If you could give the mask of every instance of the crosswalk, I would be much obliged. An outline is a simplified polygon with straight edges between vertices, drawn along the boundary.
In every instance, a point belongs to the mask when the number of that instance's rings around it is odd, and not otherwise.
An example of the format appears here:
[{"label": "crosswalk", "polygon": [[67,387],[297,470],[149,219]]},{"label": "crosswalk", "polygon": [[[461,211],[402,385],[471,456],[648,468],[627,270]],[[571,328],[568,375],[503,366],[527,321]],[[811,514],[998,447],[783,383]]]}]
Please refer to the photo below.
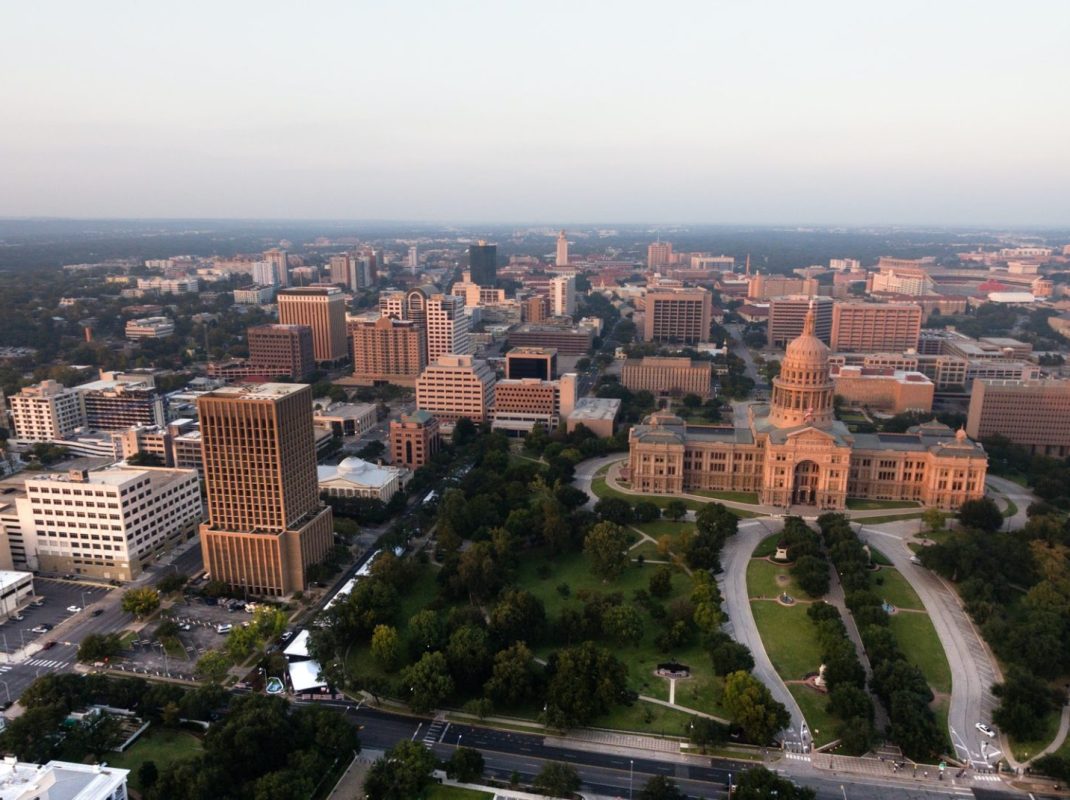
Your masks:
[{"label": "crosswalk", "polygon": [[34,658],[26,662],[27,666],[50,668],[57,668],[65,666],[69,664],[70,660],[55,660]]},{"label": "crosswalk", "polygon": [[812,762],[812,758],[810,754],[806,754],[790,752],[786,752],[783,756],[789,759],[808,762]]},{"label": "crosswalk", "polygon": [[992,782],[1002,782],[1001,777],[997,774],[992,774],[988,773],[982,774],[975,773],[971,775],[973,781]]},{"label": "crosswalk", "polygon": [[436,744],[444,734],[449,725],[444,719],[435,718],[427,729],[423,738],[423,743],[428,746]]}]

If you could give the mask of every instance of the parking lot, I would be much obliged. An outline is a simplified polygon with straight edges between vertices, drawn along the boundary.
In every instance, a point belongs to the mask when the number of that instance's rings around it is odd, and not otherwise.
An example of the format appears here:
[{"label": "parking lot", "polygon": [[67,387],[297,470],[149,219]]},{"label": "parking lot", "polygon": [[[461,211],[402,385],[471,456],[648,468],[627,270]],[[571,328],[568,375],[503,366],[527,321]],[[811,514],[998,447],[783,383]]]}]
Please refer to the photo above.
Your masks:
[{"label": "parking lot", "polygon": [[177,677],[192,678],[196,661],[209,650],[222,648],[227,638],[217,632],[216,626],[224,624],[237,625],[252,619],[252,614],[241,610],[230,611],[224,605],[208,605],[201,602],[180,601],[168,609],[168,617],[183,627],[189,625],[189,630],[180,629],[177,637],[184,651],[184,656],[174,650],[165,653],[163,646],[153,638],[156,625],[145,628],[141,638],[132,643],[131,647],[123,653],[122,669],[142,674],[157,674]]},{"label": "parking lot", "polygon": [[50,625],[54,628],[75,615],[65,609],[71,606],[82,608],[81,614],[88,615],[96,602],[104,598],[110,590],[96,585],[81,585],[76,582],[39,578],[34,580],[37,597],[45,600],[40,609],[30,606],[18,611],[23,619],[4,618],[0,627],[0,651],[13,653],[41,637],[47,638],[53,635],[53,631],[34,633],[32,629],[42,624]]}]

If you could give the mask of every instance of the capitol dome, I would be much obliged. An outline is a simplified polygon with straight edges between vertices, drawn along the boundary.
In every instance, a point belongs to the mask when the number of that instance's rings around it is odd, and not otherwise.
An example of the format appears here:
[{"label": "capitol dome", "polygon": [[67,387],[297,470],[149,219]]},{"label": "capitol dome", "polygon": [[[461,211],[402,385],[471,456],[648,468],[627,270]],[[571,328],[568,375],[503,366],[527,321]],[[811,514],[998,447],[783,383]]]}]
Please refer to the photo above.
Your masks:
[{"label": "capitol dome", "polygon": [[815,334],[815,322],[813,305],[806,314],[802,334],[788,344],[779,375],[773,382],[770,416],[770,421],[778,427],[794,427],[803,425],[825,426],[833,420],[833,387],[829,373],[828,361],[830,350]]}]

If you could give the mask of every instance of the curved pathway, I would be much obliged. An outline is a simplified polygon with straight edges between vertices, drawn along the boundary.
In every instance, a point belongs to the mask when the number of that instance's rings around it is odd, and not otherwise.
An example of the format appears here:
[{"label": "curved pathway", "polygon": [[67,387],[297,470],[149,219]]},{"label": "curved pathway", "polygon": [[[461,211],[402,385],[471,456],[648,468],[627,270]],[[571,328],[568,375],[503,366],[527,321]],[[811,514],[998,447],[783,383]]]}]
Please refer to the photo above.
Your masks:
[{"label": "curved pathway", "polygon": [[1014,530],[1023,527],[1027,521],[1027,510],[1029,505],[1038,499],[1026,488],[1007,479],[987,474],[985,483],[988,487],[998,492],[997,497],[1005,498],[1013,502],[1017,508],[1016,513],[1005,519],[1003,527],[1006,530]]},{"label": "curved pathway", "polygon": [[880,549],[907,580],[918,595],[930,617],[946,654],[952,675],[952,690],[948,717],[950,738],[957,758],[975,767],[986,767],[1002,757],[1014,766],[1015,762],[1003,742],[999,746],[976,730],[975,722],[990,723],[996,701],[991,692],[991,686],[1002,681],[1002,675],[993,656],[973,625],[956,592],[937,575],[910,561],[912,554],[901,535],[872,528],[860,527],[859,534],[864,541]]},{"label": "curved pathway", "polygon": [[791,729],[785,732],[784,739],[787,744],[810,743],[810,734],[800,707],[769,659],[754,619],[746,580],[747,568],[754,550],[760,541],[779,527],[779,523],[745,520],[740,523],[738,533],[728,539],[722,554],[723,572],[717,577],[724,600],[724,610],[731,624],[731,636],[751,650],[755,664],[753,674],[769,688],[774,698],[787,708],[791,716]]}]

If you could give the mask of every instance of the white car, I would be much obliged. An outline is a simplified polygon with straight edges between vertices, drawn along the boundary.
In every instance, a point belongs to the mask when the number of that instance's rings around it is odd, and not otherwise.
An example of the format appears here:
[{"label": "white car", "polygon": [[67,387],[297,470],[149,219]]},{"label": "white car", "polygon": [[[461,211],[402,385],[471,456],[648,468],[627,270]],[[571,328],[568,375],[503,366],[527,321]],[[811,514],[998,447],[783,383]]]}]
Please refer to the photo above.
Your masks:
[{"label": "white car", "polygon": [[221,624],[216,627],[217,633],[222,635],[230,633],[233,627],[231,624]]},{"label": "white car", "polygon": [[980,732],[986,736],[990,738],[995,738],[996,732],[990,727],[980,722],[975,723],[975,728]]},{"label": "white car", "polygon": [[67,612],[74,614],[82,611],[81,607],[75,605],[67,606]]}]

